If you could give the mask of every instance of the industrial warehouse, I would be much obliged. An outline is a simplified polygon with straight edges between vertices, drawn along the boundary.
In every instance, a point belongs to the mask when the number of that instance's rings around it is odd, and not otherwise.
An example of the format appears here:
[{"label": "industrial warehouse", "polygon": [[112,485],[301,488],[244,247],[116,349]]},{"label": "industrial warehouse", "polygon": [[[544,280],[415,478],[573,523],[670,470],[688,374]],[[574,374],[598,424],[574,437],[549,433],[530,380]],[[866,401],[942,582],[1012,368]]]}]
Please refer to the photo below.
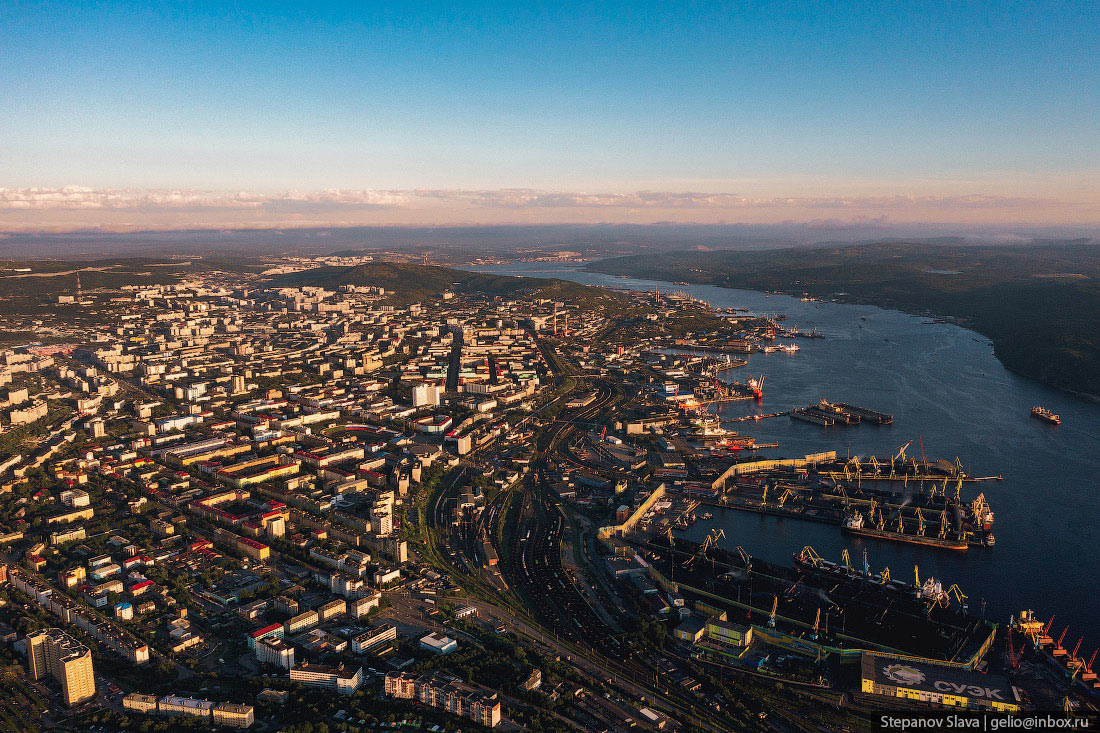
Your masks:
[{"label": "industrial warehouse", "polygon": [[899,698],[952,708],[1015,713],[1020,710],[1019,695],[1007,679],[996,675],[986,675],[907,660],[902,660],[867,653],[862,656],[861,688],[863,693],[889,698]]}]

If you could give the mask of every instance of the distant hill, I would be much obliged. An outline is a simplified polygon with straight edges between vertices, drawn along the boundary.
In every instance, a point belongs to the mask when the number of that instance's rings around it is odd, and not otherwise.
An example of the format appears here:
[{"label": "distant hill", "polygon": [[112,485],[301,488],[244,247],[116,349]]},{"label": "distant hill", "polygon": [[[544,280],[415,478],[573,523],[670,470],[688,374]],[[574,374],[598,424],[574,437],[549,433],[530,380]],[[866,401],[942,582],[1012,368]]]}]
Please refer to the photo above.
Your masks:
[{"label": "distant hill", "polygon": [[585,269],[610,274],[820,296],[843,294],[845,298],[915,313],[931,313],[957,317],[992,340],[997,356],[1007,368],[1059,388],[1100,397],[1100,246],[1092,243],[1039,244],[1022,246],[959,246],[895,243],[755,251],[673,252],[658,257],[621,257],[592,263]]},{"label": "distant hill", "polygon": [[272,277],[270,285],[277,287],[291,287],[312,286],[331,288],[347,285],[382,287],[392,293],[391,302],[408,303],[438,298],[448,290],[457,293],[480,293],[488,296],[514,297],[522,295],[577,301],[594,298],[621,299],[620,295],[609,291],[562,280],[479,273],[434,266],[392,262],[376,262],[346,267],[323,267]]}]

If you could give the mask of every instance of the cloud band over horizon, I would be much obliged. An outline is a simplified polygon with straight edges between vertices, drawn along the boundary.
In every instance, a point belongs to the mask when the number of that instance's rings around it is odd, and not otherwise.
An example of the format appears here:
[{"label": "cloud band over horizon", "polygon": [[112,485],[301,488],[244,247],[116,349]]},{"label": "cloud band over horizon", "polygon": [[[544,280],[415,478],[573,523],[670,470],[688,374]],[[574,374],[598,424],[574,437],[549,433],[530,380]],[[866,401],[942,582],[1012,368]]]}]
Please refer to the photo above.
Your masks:
[{"label": "cloud band over horizon", "polygon": [[1037,197],[988,194],[906,194],[846,196],[762,196],[692,191],[584,192],[514,188],[479,190],[443,189],[329,189],[270,193],[197,189],[114,189],[68,186],[56,188],[36,187],[0,188],[0,231],[66,231],[91,228],[110,230],[242,227],[246,228],[324,226],[606,223],[658,223],[708,224],[810,222],[823,217],[852,222],[878,221],[972,224],[1094,224],[1100,221],[1100,210],[1086,202]]}]

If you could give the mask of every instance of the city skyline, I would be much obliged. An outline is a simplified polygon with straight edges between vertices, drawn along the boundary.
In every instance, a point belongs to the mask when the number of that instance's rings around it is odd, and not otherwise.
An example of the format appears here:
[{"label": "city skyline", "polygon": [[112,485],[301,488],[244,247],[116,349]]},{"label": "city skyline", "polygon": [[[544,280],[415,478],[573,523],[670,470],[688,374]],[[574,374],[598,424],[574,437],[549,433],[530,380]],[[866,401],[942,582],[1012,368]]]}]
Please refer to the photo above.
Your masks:
[{"label": "city skyline", "polygon": [[527,8],[463,3],[443,9],[417,5],[370,8],[197,4],[142,7],[115,2],[90,7],[59,2],[11,9],[0,21],[0,37],[12,62],[0,78],[0,92],[10,104],[0,124],[0,231],[308,226],[595,223],[765,223],[796,222],[1090,225],[1100,222],[1100,155],[1093,141],[1099,106],[1097,9],[1056,3],[988,9],[977,6],[829,5],[808,9],[794,4]]}]

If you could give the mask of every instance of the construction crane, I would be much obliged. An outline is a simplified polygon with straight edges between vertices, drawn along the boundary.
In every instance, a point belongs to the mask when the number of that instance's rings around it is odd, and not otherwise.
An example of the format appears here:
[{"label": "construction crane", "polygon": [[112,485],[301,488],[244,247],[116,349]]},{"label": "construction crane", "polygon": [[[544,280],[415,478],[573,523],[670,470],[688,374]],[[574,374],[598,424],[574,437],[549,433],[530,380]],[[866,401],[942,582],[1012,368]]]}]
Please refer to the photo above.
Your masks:
[{"label": "construction crane", "polygon": [[776,624],[776,616],[778,604],[778,596],[776,593],[773,597],[773,602],[768,622],[767,624],[769,628],[775,628]]}]

